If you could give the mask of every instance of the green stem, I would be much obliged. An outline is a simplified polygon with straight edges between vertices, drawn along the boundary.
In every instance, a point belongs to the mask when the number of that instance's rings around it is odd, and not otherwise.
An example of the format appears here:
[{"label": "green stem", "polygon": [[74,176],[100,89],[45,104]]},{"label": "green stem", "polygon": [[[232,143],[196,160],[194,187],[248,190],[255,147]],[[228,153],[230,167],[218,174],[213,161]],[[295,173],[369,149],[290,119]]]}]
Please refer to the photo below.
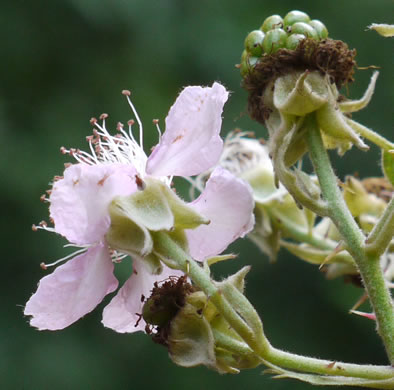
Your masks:
[{"label": "green stem", "polygon": [[363,365],[339,362],[338,361],[318,359],[294,354],[271,347],[268,354],[262,358],[275,365],[300,372],[306,372],[324,375],[337,376],[342,376],[358,378],[373,379],[390,379],[394,377],[394,368],[390,366]]},{"label": "green stem", "polygon": [[394,234],[394,197],[392,197],[384,212],[370,233],[366,241],[366,251],[370,254],[374,253],[377,257],[384,253],[388,246],[389,246]]},{"label": "green stem", "polygon": [[378,332],[383,340],[390,363],[394,365],[394,308],[390,293],[386,285],[380,265],[379,257],[366,254],[364,247],[365,238],[351,214],[347,206],[337,185],[337,179],[332,168],[327,151],[324,146],[320,131],[316,124],[315,116],[311,115],[308,117],[309,125],[309,130],[306,137],[310,155],[315,171],[319,179],[323,197],[327,203],[330,217],[338,229],[347,245],[348,251],[353,257],[357,265],[376,317]]},{"label": "green stem", "polygon": [[[166,232],[154,232],[155,249],[163,258],[163,254],[177,264],[179,269],[188,274],[196,285],[204,291],[220,313],[226,320],[229,324],[251,349],[258,356],[270,363],[288,369],[299,371],[324,375],[359,378],[373,379],[377,380],[382,379],[390,379],[394,377],[394,368],[389,366],[362,365],[337,362],[307,357],[302,356],[282,351],[273,347],[266,338],[261,327],[261,335],[256,337],[246,323],[240,317],[231,304],[225,299],[220,291],[203,268],[196,262],[175,242],[170,238]],[[240,353],[244,354],[248,354],[248,348],[240,343],[230,343],[229,340],[220,339],[220,341],[240,349]]]}]

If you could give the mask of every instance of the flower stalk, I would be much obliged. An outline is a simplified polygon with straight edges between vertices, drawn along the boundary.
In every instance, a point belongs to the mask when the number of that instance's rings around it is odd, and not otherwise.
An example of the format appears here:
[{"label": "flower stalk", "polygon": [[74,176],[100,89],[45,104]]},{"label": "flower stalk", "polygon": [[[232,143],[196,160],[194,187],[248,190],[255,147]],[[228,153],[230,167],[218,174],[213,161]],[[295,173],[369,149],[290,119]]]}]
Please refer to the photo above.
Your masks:
[{"label": "flower stalk", "polygon": [[332,168],[327,151],[324,146],[320,131],[317,126],[315,118],[312,114],[307,117],[308,123],[307,141],[310,157],[316,173],[319,179],[323,198],[327,202],[330,217],[338,229],[347,245],[347,249],[354,259],[357,265],[376,317],[377,325],[377,330],[383,341],[390,363],[394,365],[394,308],[391,296],[385,282],[379,261],[379,256],[370,253],[366,253],[365,246],[365,238],[355,221],[345,203],[337,184],[337,178]]}]

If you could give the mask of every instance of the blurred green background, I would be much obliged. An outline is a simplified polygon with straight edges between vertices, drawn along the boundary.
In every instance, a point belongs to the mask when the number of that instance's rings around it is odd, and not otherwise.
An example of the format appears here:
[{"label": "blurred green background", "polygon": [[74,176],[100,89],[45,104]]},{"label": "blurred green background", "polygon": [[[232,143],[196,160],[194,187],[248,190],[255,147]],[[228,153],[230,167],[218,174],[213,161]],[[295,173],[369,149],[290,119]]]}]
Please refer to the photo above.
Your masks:
[{"label": "blurred green background", "polygon": [[[241,90],[239,72],[233,65],[238,63],[246,34],[261,25],[265,17],[274,13],[285,14],[292,9],[304,10],[327,25],[331,37],[343,40],[358,51],[357,61],[360,66],[375,65],[381,67],[376,93],[368,108],[354,117],[362,123],[392,138],[393,66],[393,42],[365,29],[372,22],[393,22],[394,1],[390,0],[307,1],[209,0],[192,1],[180,0],[76,0],[1,1],[0,14],[1,59],[0,64],[0,120],[1,236],[2,260],[0,343],[0,389],[133,389],[146,388],[203,390],[228,388],[263,389],[312,389],[309,385],[291,381],[277,381],[261,375],[261,369],[247,371],[235,376],[221,376],[204,368],[182,369],[169,360],[165,349],[155,344],[144,334],[121,335],[104,328],[100,323],[102,309],[110,297],[93,312],[62,332],[40,332],[30,327],[22,314],[24,305],[45,273],[39,266],[41,261],[52,261],[63,256],[63,239],[45,232],[32,233],[30,225],[48,217],[47,206],[38,201],[53,176],[62,172],[64,162],[70,161],[59,153],[60,146],[85,147],[84,137],[90,133],[89,118],[104,112],[110,113],[109,127],[128,120],[132,115],[120,90],[131,89],[134,103],[144,123],[148,149],[156,142],[156,131],[151,123],[152,118],[163,119],[183,85],[209,85],[217,79],[233,92],[224,112],[224,133],[236,127],[256,131],[261,137],[266,135],[265,129],[249,120],[246,114],[246,93]],[[347,311],[361,294],[361,289],[344,284],[343,280],[327,281],[315,267],[303,263],[281,251],[277,264],[272,265],[246,240],[230,248],[241,255],[229,264],[216,266],[217,275],[225,275],[248,263],[254,265],[247,284],[247,294],[262,316],[267,335],[274,345],[291,351],[330,359],[380,364],[386,364],[386,358],[372,321],[347,315]],[[333,157],[341,179],[347,173],[359,172],[362,177],[380,174],[378,150],[372,146],[368,156],[354,149],[341,159]],[[358,70],[356,84],[349,86],[349,96],[360,97],[367,85],[372,70]],[[127,264],[119,272],[120,279],[125,277]]]}]

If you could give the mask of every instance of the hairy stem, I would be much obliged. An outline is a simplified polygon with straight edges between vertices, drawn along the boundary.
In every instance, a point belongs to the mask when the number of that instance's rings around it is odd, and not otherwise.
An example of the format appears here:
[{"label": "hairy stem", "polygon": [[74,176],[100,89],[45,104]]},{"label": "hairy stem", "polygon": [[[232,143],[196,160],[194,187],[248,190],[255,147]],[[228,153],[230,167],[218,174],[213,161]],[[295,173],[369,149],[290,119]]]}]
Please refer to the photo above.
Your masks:
[{"label": "hairy stem", "polygon": [[308,118],[308,122],[309,130],[306,136],[311,160],[320,183],[323,197],[328,204],[329,216],[340,232],[347,246],[348,251],[353,257],[357,265],[376,317],[377,327],[378,332],[382,339],[385,346],[390,363],[394,365],[394,308],[390,293],[385,283],[378,256],[366,253],[364,245],[365,238],[351,214],[347,206],[337,185],[337,178],[332,168],[327,151],[324,146],[320,131],[316,124],[315,117],[311,114]]}]

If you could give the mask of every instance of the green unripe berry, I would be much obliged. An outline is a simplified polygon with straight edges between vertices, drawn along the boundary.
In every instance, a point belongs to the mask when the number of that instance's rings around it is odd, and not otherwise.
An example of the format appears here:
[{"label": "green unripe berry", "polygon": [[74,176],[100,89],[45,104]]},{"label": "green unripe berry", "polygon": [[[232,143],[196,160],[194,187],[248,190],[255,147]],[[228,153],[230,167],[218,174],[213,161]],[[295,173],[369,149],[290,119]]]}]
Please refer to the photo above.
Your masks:
[{"label": "green unripe berry", "polygon": [[313,27],[316,31],[320,39],[324,39],[328,37],[328,31],[326,27],[321,21],[317,20],[311,20],[308,24]]},{"label": "green unripe berry", "polygon": [[171,320],[175,315],[178,309],[167,302],[166,301],[162,302],[158,306],[154,299],[150,298],[145,303],[142,310],[142,316],[146,323],[153,325],[164,326],[171,321]]},{"label": "green unripe berry", "polygon": [[281,16],[279,15],[273,15],[271,16],[266,18],[261,27],[259,29],[266,33],[272,29],[283,28],[283,20]]},{"label": "green unripe berry", "polygon": [[295,50],[297,47],[300,41],[305,39],[306,37],[305,35],[301,34],[291,34],[287,39],[286,44],[286,48],[290,50]]},{"label": "green unripe berry", "polygon": [[261,30],[254,30],[247,35],[244,45],[248,53],[253,56],[261,56],[263,52],[262,45],[265,35]]},{"label": "green unripe berry", "polygon": [[288,12],[284,18],[283,23],[284,21],[284,28],[291,26],[295,23],[300,22],[308,23],[310,21],[310,17],[305,13],[301,11],[295,10]]},{"label": "green unripe berry", "polygon": [[283,48],[286,46],[287,36],[286,32],[282,29],[278,28],[278,29],[271,30],[266,33],[263,43],[263,49],[265,53],[270,54],[274,53],[281,48]]},{"label": "green unripe berry", "polygon": [[302,22],[297,22],[292,25],[293,26],[288,27],[288,32],[292,34],[302,34],[308,37],[308,38],[312,38],[318,40],[319,38],[317,31],[311,26],[309,24]]},{"label": "green unripe berry", "polygon": [[250,55],[245,49],[241,57],[240,72],[242,77],[243,77],[248,73],[249,73],[259,60],[259,57],[250,56]]}]

